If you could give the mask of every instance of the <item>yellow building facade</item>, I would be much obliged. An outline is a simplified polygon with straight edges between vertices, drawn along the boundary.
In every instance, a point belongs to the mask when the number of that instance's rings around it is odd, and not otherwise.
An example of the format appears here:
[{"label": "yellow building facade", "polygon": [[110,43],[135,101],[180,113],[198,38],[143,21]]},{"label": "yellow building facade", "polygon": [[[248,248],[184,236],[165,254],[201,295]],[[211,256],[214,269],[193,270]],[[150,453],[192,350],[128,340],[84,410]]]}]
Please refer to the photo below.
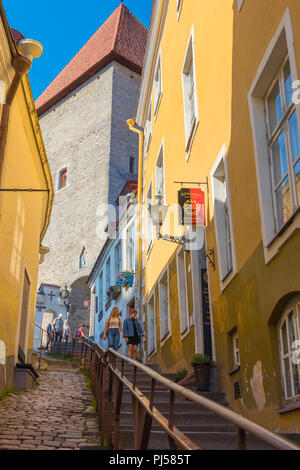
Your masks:
[{"label": "yellow building facade", "polygon": [[[176,372],[183,367],[191,370],[192,355],[209,351],[207,307],[209,303],[211,316],[211,355],[216,364],[216,378],[218,389],[225,392],[234,410],[270,429],[286,432],[299,432],[300,414],[299,356],[300,336],[300,277],[298,271],[300,256],[300,162],[298,70],[300,62],[300,6],[298,0],[205,0],[198,2],[187,0],[154,1],[142,83],[136,117],[136,123],[144,129],[143,184],[143,301],[145,326],[147,330],[146,359],[151,363],[158,363],[163,371]],[[199,187],[206,192],[206,221],[205,246],[200,250],[185,251],[173,243],[157,239],[146,214],[150,203],[155,204],[155,197],[159,192],[163,197],[163,203],[169,206],[178,203],[178,190],[182,187]],[[174,211],[175,228],[163,224],[161,233],[181,234],[178,217]],[[209,286],[209,302],[204,291],[206,274]]]},{"label": "yellow building facade", "polygon": [[0,25],[0,45],[1,123],[0,158],[0,320],[0,395],[8,388],[14,388],[15,365],[19,362],[31,363],[37,284],[38,268],[47,250],[41,244],[49,223],[53,196],[52,181],[27,73],[31,65],[30,61],[21,55],[14,40],[1,2],[0,7],[1,18]]}]

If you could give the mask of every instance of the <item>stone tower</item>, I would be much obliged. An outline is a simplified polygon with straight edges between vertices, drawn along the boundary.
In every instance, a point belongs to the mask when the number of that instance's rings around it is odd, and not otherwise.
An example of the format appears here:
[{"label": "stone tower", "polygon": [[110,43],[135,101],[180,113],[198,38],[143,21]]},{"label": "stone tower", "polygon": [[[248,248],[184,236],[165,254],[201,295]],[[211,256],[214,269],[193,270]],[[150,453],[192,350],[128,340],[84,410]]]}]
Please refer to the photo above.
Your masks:
[{"label": "stone tower", "polygon": [[99,233],[104,232],[108,222],[107,216],[99,206],[109,203],[115,204],[117,197],[127,180],[137,179],[137,169],[138,141],[136,135],[129,131],[126,122],[135,112],[147,36],[147,30],[124,5],[120,5],[49,86],[39,98],[36,103],[54,184],[56,189],[51,222],[43,244],[51,249],[40,268],[39,277],[40,283],[66,285],[71,289],[71,307],[69,320],[73,334],[82,323],[89,325],[89,307],[85,303],[90,297],[86,281],[105,241]]}]

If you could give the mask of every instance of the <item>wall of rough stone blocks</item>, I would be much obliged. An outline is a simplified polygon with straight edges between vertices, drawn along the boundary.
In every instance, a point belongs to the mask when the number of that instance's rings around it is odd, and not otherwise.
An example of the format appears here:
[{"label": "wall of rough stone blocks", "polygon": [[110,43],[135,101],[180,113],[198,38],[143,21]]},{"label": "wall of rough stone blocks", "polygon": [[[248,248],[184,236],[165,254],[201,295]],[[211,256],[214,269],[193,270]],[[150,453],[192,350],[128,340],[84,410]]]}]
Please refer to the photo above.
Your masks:
[{"label": "wall of rough stone blocks", "polygon": [[[89,311],[82,303],[90,297],[88,287],[81,283],[80,288],[73,284],[79,279],[86,280],[105,242],[105,228],[107,224],[107,217],[99,207],[103,204],[114,203],[127,180],[134,180],[138,176],[129,172],[130,156],[138,157],[138,137],[129,131],[126,121],[135,114],[140,77],[115,61],[106,67],[41,117],[40,122],[55,189],[54,202],[50,225],[42,245],[50,247],[50,253],[46,256],[45,261],[40,267],[39,282],[73,286],[71,304],[73,301],[70,318],[71,327],[74,332],[82,323],[89,324]],[[67,186],[58,191],[59,172],[67,167]],[[87,251],[87,267],[79,270],[79,258],[84,246]]]}]

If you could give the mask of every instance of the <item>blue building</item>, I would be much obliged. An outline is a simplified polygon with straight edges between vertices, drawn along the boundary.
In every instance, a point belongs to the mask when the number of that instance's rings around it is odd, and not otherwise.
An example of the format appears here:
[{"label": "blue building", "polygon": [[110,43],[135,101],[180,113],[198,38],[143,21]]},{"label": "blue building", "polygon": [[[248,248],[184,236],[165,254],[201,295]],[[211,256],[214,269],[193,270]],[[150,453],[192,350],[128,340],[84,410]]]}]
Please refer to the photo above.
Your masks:
[{"label": "blue building", "polygon": [[[92,270],[88,283],[91,290],[90,323],[90,334],[94,337],[96,342],[106,349],[108,346],[108,341],[103,339],[106,319],[111,313],[113,307],[118,307],[120,311],[122,322],[129,316],[130,309],[135,307],[136,301],[136,235],[137,231],[136,222],[136,195],[137,185],[136,181],[128,181],[120,194],[119,215],[119,219],[112,229],[107,228],[108,238]],[[124,339],[121,338],[119,349],[120,353],[127,355],[127,345]]]},{"label": "blue building", "polygon": [[42,332],[40,328],[46,330],[49,323],[56,318],[62,313],[64,322],[67,318],[67,312],[66,308],[64,304],[60,302],[61,287],[57,285],[53,284],[46,284],[44,283],[40,285],[37,295],[36,311],[35,320],[35,325],[34,334],[34,343],[33,350],[36,351],[41,345],[41,338],[42,340],[42,345],[45,346],[47,341],[47,336],[44,332],[42,339],[41,336]]}]

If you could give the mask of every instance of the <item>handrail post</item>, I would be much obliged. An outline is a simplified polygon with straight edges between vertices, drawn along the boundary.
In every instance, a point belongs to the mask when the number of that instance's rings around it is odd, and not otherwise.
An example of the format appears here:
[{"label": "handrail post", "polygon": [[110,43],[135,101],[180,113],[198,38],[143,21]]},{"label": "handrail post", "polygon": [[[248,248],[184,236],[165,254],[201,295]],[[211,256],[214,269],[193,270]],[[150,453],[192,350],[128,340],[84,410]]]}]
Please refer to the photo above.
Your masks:
[{"label": "handrail post", "polygon": [[113,373],[111,369],[108,364],[109,383],[108,386],[108,418],[107,435],[108,449],[111,450],[113,449],[112,432],[112,415],[113,409],[112,405],[113,395]]},{"label": "handrail post", "polygon": [[246,450],[246,431],[240,428],[238,430],[238,450],[242,451]]},{"label": "handrail post", "polygon": [[115,450],[119,450],[120,444],[120,416],[122,400],[123,390],[123,383],[120,379],[115,377],[116,381],[117,379],[117,384],[116,389],[117,389],[115,405],[115,416],[114,437],[114,448]]}]

